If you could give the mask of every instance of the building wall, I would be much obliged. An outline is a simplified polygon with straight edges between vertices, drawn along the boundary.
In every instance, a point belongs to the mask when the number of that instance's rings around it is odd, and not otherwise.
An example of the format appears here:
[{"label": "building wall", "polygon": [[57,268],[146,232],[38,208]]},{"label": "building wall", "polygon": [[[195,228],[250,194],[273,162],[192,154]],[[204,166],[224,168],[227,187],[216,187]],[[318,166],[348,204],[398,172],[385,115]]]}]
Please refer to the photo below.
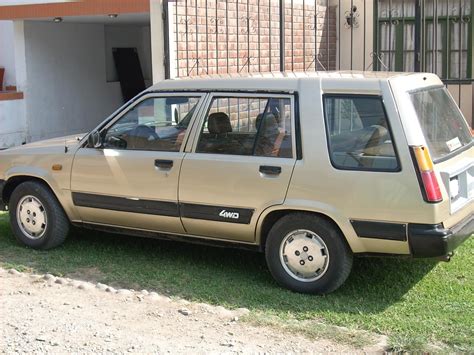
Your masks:
[{"label": "building wall", "polygon": [[122,104],[122,96],[119,82],[107,82],[105,33],[104,25],[63,23],[25,22],[25,53],[27,73],[27,84],[25,89],[26,113],[28,125],[28,142],[51,137],[88,131],[94,127]]},{"label": "building wall", "polygon": [[[7,84],[19,86],[21,88],[25,87],[25,71],[24,50],[23,31],[23,22],[14,21],[16,22],[3,22],[3,29],[7,30],[2,35],[6,36],[1,44],[6,46],[4,51],[1,46],[0,55],[6,64],[7,77]],[[25,108],[25,100],[21,99],[12,100],[0,100],[0,149],[2,149],[22,144],[26,141],[27,131]],[[0,31],[0,38],[3,33]]]},{"label": "building wall", "polygon": [[25,115],[25,107],[24,100],[10,100],[8,101],[0,101],[0,149],[8,148],[8,147],[20,145],[25,142],[26,136],[26,124],[23,119]]},{"label": "building wall", "polygon": [[1,30],[7,27],[8,31],[0,32],[0,66],[7,62],[7,83],[17,85],[19,91],[24,92],[24,100],[0,101],[0,149],[46,138],[89,131],[119,107],[123,102],[120,84],[117,80],[111,49],[115,47],[134,47],[138,48],[146,84],[151,86],[151,46],[150,27],[134,25],[107,27],[101,24],[54,23],[48,22],[28,21],[2,22],[0,24]]},{"label": "building wall", "polygon": [[473,118],[474,106],[473,102],[474,100],[474,84],[466,83],[468,84],[448,84],[447,87],[452,96],[460,108],[470,127],[474,129],[474,122]]},{"label": "building wall", "polygon": [[[182,0],[170,3],[168,11],[169,16],[170,50],[170,77],[178,77],[211,74],[256,72],[280,71],[280,9],[278,0],[249,0],[245,2],[229,0]],[[327,7],[327,1],[321,0],[317,4],[295,0],[285,2],[284,17],[285,39],[284,43],[285,71],[320,70],[334,70],[336,59],[336,35],[337,31],[335,7]]]},{"label": "building wall", "polygon": [[0,67],[5,67],[4,87],[8,85],[16,85],[15,67],[14,44],[14,29],[12,21],[0,21]]},{"label": "building wall", "polygon": [[163,0],[150,0],[150,44],[152,63],[151,62],[153,82],[154,84],[166,78],[165,47],[166,47],[165,40],[165,23],[163,15],[164,11]]},{"label": "building wall", "polygon": [[[373,1],[357,0],[346,1],[330,0],[330,6],[333,7],[337,18],[337,36],[338,40],[336,46],[337,54],[336,67],[346,70],[373,70],[373,27],[374,6]],[[351,5],[354,9],[352,20],[352,26],[348,25],[346,17],[351,14]]]}]

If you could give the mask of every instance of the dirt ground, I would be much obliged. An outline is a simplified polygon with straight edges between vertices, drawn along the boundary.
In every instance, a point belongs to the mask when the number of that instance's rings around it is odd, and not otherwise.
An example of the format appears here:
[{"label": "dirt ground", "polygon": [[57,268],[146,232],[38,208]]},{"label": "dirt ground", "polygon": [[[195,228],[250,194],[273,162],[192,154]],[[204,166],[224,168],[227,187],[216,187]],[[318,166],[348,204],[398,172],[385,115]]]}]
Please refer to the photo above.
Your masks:
[{"label": "dirt ground", "polygon": [[128,290],[116,290],[106,285],[89,283],[68,278],[58,278],[51,275],[34,275],[0,268],[0,353],[69,353],[73,352],[114,353],[232,353],[240,352],[251,353],[365,352],[382,351],[382,348],[355,349],[323,340],[314,341],[287,332],[265,327],[256,327],[240,320],[249,312],[245,309],[230,310],[210,305],[171,299],[152,292]]}]

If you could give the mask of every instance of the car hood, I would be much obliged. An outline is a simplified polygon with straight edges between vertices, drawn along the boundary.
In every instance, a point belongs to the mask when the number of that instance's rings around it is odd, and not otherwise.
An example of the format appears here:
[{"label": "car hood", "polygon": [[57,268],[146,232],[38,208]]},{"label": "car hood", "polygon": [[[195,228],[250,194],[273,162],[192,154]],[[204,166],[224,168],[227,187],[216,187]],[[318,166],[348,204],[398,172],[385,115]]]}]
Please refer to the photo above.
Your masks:
[{"label": "car hood", "polygon": [[10,150],[18,150],[32,148],[52,148],[60,146],[63,147],[67,146],[68,148],[72,148],[78,145],[78,144],[87,133],[81,133],[83,134],[78,134],[60,137],[29,143],[24,145],[9,149]]}]

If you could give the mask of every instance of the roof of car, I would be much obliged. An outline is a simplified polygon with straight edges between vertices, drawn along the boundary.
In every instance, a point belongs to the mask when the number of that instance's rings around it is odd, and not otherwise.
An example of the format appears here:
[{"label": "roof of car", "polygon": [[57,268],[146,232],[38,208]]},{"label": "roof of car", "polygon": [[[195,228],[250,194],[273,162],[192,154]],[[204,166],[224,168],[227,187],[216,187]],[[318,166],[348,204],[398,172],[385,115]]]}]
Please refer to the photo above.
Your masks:
[{"label": "roof of car", "polygon": [[340,79],[347,80],[364,80],[383,81],[395,77],[405,76],[414,74],[403,72],[363,71],[326,71],[324,72],[281,72],[259,73],[231,74],[220,74],[199,76],[179,78],[161,81],[148,89],[149,91],[166,90],[198,90],[215,89],[238,90],[246,89],[249,90],[297,90],[299,82],[303,80],[336,80]]}]

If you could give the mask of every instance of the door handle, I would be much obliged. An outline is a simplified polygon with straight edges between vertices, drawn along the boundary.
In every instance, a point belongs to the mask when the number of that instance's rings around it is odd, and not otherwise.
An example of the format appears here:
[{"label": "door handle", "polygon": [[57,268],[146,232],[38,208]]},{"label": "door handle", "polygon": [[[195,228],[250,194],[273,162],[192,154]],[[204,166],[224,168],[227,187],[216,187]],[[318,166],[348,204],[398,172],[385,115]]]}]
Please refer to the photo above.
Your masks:
[{"label": "door handle", "polygon": [[163,169],[171,169],[173,166],[173,160],[168,160],[156,159],[155,162],[155,167]]},{"label": "door handle", "polygon": [[273,166],[261,165],[259,169],[259,170],[262,174],[271,175],[279,175],[281,172],[281,167],[277,166]]}]

